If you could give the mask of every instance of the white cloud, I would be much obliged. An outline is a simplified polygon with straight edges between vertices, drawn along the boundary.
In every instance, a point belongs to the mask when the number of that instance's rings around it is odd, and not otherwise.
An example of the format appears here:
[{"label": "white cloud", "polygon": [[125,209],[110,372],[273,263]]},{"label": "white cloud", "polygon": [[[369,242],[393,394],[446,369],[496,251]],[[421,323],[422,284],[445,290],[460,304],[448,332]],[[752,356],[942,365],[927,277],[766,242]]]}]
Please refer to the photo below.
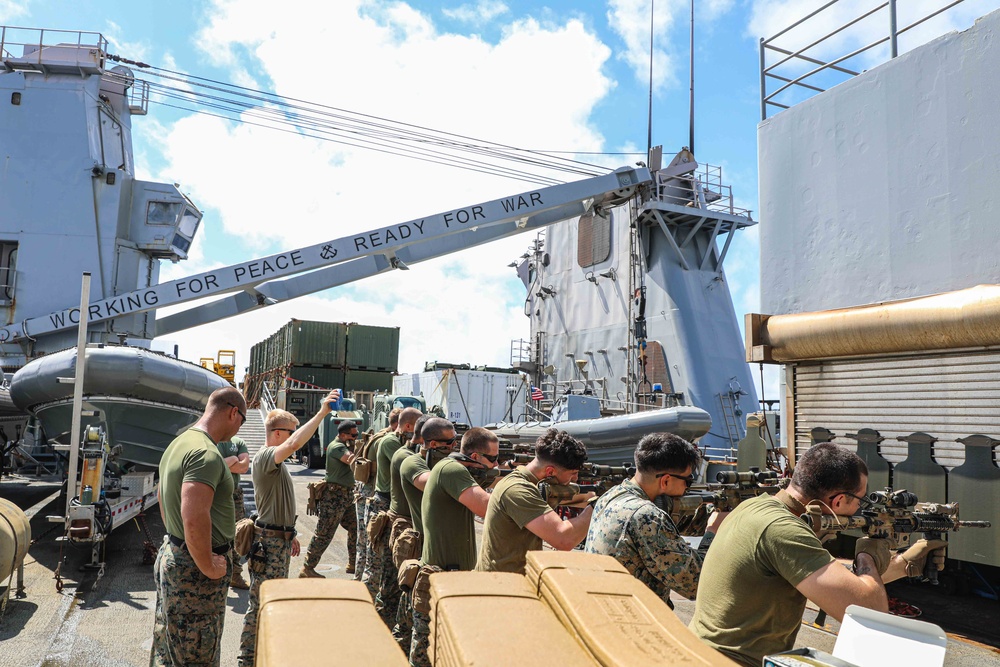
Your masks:
[{"label": "white cloud", "polygon": [[5,24],[13,20],[29,13],[30,3],[26,0],[0,0],[0,20]]},{"label": "white cloud", "polygon": [[497,0],[481,0],[475,4],[464,4],[452,9],[442,7],[442,12],[446,17],[476,25],[482,25],[508,12],[509,8],[504,3]]},{"label": "white cloud", "polygon": [[[528,16],[505,22],[496,44],[473,35],[440,32],[428,17],[400,2],[379,10],[367,2],[333,2],[326,20],[310,25],[291,13],[270,13],[266,31],[253,24],[267,5],[251,0],[216,2],[197,41],[208,57],[227,65],[238,79],[251,70],[270,80],[279,94],[515,146],[602,151],[604,139],[590,122],[591,110],[614,86],[602,71],[611,51],[578,20],[542,24]],[[191,116],[150,136],[167,160],[158,178],[178,182],[207,213],[192,261],[165,268],[164,279],[189,275],[216,264],[221,231],[246,243],[246,259],[282,249],[290,249],[530,189],[529,184],[393,156],[203,116]],[[274,332],[291,317],[401,326],[401,369],[418,372],[430,360],[507,365],[511,338],[528,337],[528,322],[521,311],[521,287],[507,263],[521,254],[531,239],[522,236],[395,271],[330,291],[170,336],[186,359],[214,356],[217,349],[238,349],[240,375],[251,345]]]},{"label": "white cloud", "polygon": [[142,62],[147,62],[150,56],[151,48],[149,44],[145,40],[133,41],[127,41],[123,39],[121,26],[114,21],[108,20],[105,29],[102,33],[109,43],[109,48],[113,54],[122,56],[131,60]]}]

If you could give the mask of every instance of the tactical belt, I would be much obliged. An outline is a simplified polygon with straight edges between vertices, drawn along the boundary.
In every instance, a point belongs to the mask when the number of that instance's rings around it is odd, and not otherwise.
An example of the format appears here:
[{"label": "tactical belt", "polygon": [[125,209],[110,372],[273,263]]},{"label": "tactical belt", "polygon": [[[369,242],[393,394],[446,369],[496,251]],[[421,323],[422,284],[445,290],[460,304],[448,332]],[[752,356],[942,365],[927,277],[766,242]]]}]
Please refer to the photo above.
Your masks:
[{"label": "tactical belt", "polygon": [[[228,542],[228,543],[211,548],[212,553],[219,555],[227,554],[233,546],[233,542]],[[171,544],[179,548],[186,548],[186,544],[184,540],[168,534],[168,537]]]},{"label": "tactical belt", "polygon": [[294,527],[289,527],[278,525],[265,524],[260,522],[255,522],[256,532],[260,534],[264,537],[280,537],[286,540],[290,540],[294,538],[297,533]]}]

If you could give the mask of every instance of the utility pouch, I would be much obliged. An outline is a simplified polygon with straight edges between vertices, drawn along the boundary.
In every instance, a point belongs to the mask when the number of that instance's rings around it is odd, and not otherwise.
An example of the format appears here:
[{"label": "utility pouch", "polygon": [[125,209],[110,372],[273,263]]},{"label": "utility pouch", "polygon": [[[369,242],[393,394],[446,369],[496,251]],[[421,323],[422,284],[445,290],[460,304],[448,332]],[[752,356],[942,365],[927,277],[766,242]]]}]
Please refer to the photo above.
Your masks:
[{"label": "utility pouch", "polygon": [[430,614],[431,610],[430,581],[429,580],[431,574],[444,571],[440,567],[428,565],[423,565],[420,568],[413,586],[412,600],[414,609],[424,614]]},{"label": "utility pouch", "polygon": [[306,514],[311,516],[318,514],[318,504],[320,500],[325,492],[328,483],[325,481],[315,481],[308,484],[308,490],[309,496],[307,501]]},{"label": "utility pouch", "polygon": [[369,542],[372,546],[375,553],[381,553],[379,546],[379,540],[383,532],[388,526],[390,519],[388,512],[383,511],[371,518],[367,526],[367,533]]},{"label": "utility pouch", "polygon": [[237,522],[236,526],[234,542],[234,548],[237,554],[241,558],[247,558],[254,540],[254,521],[248,518],[244,518]]},{"label": "utility pouch", "polygon": [[396,539],[391,545],[391,550],[394,565],[399,568],[403,562],[412,559],[419,559],[422,551],[422,541],[421,536],[418,532],[411,528],[407,528],[397,535]]},{"label": "utility pouch", "polygon": [[352,461],[350,465],[355,480],[364,484],[368,484],[372,476],[372,472],[373,462],[366,458],[359,456]]},{"label": "utility pouch", "polygon": [[417,579],[420,568],[419,560],[415,559],[409,559],[400,563],[398,567],[398,575],[397,582],[401,590],[408,592],[412,590]]}]

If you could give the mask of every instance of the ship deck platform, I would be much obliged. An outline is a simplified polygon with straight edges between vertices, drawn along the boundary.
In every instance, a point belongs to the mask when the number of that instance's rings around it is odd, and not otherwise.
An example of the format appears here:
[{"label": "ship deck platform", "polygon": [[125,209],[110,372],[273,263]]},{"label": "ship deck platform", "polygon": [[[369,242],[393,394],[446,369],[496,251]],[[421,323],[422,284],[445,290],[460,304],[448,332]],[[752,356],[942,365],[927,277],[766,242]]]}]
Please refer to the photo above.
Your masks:
[{"label": "ship deck platform", "polygon": [[[90,546],[56,542],[59,525],[46,522],[45,515],[57,513],[55,484],[22,478],[0,480],[0,495],[33,512],[31,519],[33,542],[25,562],[26,598],[16,600],[12,594],[0,624],[0,665],[49,667],[76,666],[124,667],[148,665],[152,634],[155,599],[152,566],[142,564],[144,534],[137,521],[119,528],[106,541],[104,573],[79,568],[90,559]],[[890,594],[922,607],[924,619],[940,624],[950,634],[946,665],[953,667],[1000,665],[1000,603],[971,596],[944,596],[923,586],[891,584]],[[248,601],[248,591],[230,589],[227,599],[221,666],[235,667],[242,624]],[[831,618],[822,628],[813,626],[817,610],[807,609],[797,644],[832,652],[838,626]],[[345,532],[339,529],[317,570],[328,577],[348,579],[344,571],[347,556]],[[294,464],[290,465],[298,501],[304,509],[308,484],[323,473]],[[298,523],[303,554],[291,560],[290,574],[296,576],[317,519],[301,511]],[[145,513],[146,525],[157,546],[165,533],[157,508]],[[687,623],[694,611],[693,602],[674,596],[676,614]],[[66,557],[60,572],[65,586],[57,592],[54,573],[60,560],[60,544]],[[313,629],[303,626],[303,639],[317,636]]]}]

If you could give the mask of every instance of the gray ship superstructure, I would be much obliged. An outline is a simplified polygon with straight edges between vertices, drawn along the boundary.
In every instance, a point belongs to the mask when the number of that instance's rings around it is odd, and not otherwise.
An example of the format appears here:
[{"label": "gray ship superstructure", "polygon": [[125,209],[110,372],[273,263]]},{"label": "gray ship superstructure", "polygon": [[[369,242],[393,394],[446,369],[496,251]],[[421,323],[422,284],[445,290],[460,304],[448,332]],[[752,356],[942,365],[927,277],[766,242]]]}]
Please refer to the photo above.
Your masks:
[{"label": "gray ship superstructure", "polygon": [[[96,421],[110,425],[124,406],[131,405],[133,419],[140,413],[143,443],[140,449],[125,452],[124,458],[153,465],[160,456],[143,452],[147,447],[161,448],[195,419],[211,390],[226,384],[220,377],[197,366],[147,351],[154,332],[155,310],[128,313],[128,300],[143,300],[141,290],[158,283],[160,260],[184,260],[200,224],[201,212],[175,185],[136,179],[132,145],[132,118],[146,113],[149,88],[125,67],[107,63],[107,41],[97,33],[5,28],[0,46],[3,68],[0,72],[0,138],[6,154],[0,181],[3,221],[0,231],[0,313],[4,326],[52,313],[62,326],[79,322],[79,309],[60,313],[79,293],[83,272],[92,273],[90,303],[122,295],[120,314],[88,327],[87,343],[110,347],[89,352],[102,358],[105,368],[87,381],[87,409],[97,411]],[[15,374],[11,380],[14,405],[38,416],[47,442],[54,439],[67,443],[72,387],[55,379],[73,377],[76,356],[73,351],[53,354],[76,346],[76,326],[37,336],[26,330],[20,336],[0,335],[0,363],[8,374],[43,356],[46,368]],[[183,387],[198,386],[198,397]],[[182,387],[170,384],[180,377]]]},{"label": "gray ship superstructure", "polygon": [[515,351],[515,363],[530,373],[545,396],[539,408],[559,407],[566,395],[592,395],[602,403],[602,414],[611,416],[674,406],[694,406],[710,413],[713,427],[699,441],[712,460],[735,462],[735,446],[745,433],[742,415],[759,409],[753,382],[743,353],[742,340],[722,262],[737,231],[754,223],[748,211],[737,209],[717,167],[700,166],[686,148],[665,167],[657,170],[647,199],[608,209],[598,208],[576,220],[552,226],[538,237],[516,267],[527,290],[525,313],[531,321],[531,339]]}]

